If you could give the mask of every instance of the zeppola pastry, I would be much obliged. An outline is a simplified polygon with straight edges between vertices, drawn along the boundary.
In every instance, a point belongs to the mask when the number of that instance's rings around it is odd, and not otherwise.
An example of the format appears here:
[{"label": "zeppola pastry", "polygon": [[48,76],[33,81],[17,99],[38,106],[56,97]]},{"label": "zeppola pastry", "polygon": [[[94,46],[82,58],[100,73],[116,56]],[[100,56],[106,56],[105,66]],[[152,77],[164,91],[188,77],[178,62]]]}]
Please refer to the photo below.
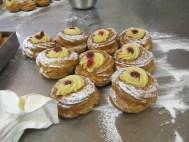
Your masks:
[{"label": "zeppola pastry", "polygon": [[81,75],[88,77],[94,82],[96,86],[104,86],[108,84],[111,81],[110,78],[114,71],[113,69],[114,65],[114,62],[112,58],[109,54],[104,51],[94,50],[89,50],[85,52],[81,54],[80,53],[79,65],[76,66],[76,68],[75,73]]},{"label": "zeppola pastry", "polygon": [[115,65],[116,69],[124,68],[126,67],[133,66],[137,66],[142,68],[151,73],[153,72],[155,67],[153,54],[149,51],[141,46],[140,44],[134,43],[127,43],[129,44],[124,44],[120,49],[115,52],[114,57],[115,61]]},{"label": "zeppola pastry", "polygon": [[105,51],[110,54],[112,55],[116,50],[118,48],[117,35],[116,31],[114,29],[110,28],[105,28],[107,29],[99,29],[97,30],[89,36],[89,38],[87,42],[88,47],[90,50],[93,49],[98,50]]},{"label": "zeppola pastry", "polygon": [[36,4],[35,0],[24,0],[22,4],[22,8],[20,8],[24,11],[30,11],[35,9],[36,8]]},{"label": "zeppola pastry", "polygon": [[124,44],[132,42],[135,42],[142,45],[144,47],[149,50],[152,50],[152,40],[149,32],[143,29],[139,28],[129,28],[125,30],[120,34],[119,39],[119,41],[122,47],[123,43]]},{"label": "zeppola pastry", "polygon": [[112,77],[112,92],[109,97],[110,100],[113,105],[120,110],[124,112],[132,113],[136,113],[140,112],[144,110],[156,102],[157,98],[157,82],[155,78],[154,78],[147,72],[141,68],[134,66],[133,67],[129,67],[122,69],[119,70],[114,73]]},{"label": "zeppola pastry", "polygon": [[87,47],[87,39],[88,37],[83,31],[82,32],[80,28],[76,27],[69,27],[71,28],[66,28],[63,32],[59,32],[55,39],[57,43],[71,51],[74,51],[80,53],[85,51]]},{"label": "zeppola pastry", "polygon": [[59,116],[63,117],[64,118],[72,118],[77,117],[80,115],[85,114],[91,111],[95,105],[97,105],[99,101],[100,97],[100,95],[98,91],[95,87],[94,83],[88,78],[82,76],[76,75],[69,75],[71,76],[67,76],[57,82],[52,89],[51,93],[51,97],[52,97],[58,101],[58,110]]},{"label": "zeppola pastry", "polygon": [[71,52],[66,49],[67,48],[59,47],[53,47],[55,48],[48,49],[38,54],[37,58],[36,59],[36,63],[39,67],[40,68],[40,72],[44,77],[52,79],[59,79],[71,73],[73,73],[74,69],[78,62],[78,54],[75,52]]},{"label": "zeppola pastry", "polygon": [[35,0],[37,5],[38,6],[43,7],[47,6],[52,2],[49,0]]},{"label": "zeppola pastry", "polygon": [[28,37],[24,40],[23,47],[23,54],[30,58],[35,59],[38,54],[42,51],[46,49],[51,48],[53,47],[55,43],[51,41],[50,37],[47,35],[49,34],[47,34],[42,31],[43,32],[40,32]]},{"label": "zeppola pastry", "polygon": [[7,9],[11,12],[17,12],[21,10],[22,5],[20,1],[18,0],[6,0],[5,3]]}]

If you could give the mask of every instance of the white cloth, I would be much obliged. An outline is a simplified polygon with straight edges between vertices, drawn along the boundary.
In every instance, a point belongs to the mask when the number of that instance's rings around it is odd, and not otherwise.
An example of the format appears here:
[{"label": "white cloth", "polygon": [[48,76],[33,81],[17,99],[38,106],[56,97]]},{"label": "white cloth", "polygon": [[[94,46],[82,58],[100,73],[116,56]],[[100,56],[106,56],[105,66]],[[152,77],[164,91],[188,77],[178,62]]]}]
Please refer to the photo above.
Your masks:
[{"label": "white cloth", "polygon": [[0,90],[0,142],[18,142],[18,141],[26,129],[30,128],[35,129],[40,129],[49,127],[50,125],[59,123],[57,106],[57,102],[54,100],[48,97],[43,96],[38,94],[29,94],[25,96],[24,95],[25,101],[24,106],[24,110],[20,110],[19,103],[20,99],[19,98],[14,92],[6,90],[2,90],[1,92]]}]

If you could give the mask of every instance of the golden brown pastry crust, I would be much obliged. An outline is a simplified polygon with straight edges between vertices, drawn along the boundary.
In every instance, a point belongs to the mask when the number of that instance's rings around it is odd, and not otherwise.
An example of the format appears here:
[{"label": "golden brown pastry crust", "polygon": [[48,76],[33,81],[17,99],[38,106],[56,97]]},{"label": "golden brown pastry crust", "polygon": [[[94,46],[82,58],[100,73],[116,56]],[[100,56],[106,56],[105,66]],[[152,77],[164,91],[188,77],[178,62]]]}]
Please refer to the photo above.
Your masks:
[{"label": "golden brown pastry crust", "polygon": [[48,49],[40,53],[39,54],[36,59],[36,63],[40,69],[40,73],[45,77],[51,79],[59,79],[65,76],[74,72],[75,67],[78,63],[78,54],[74,52],[70,53],[71,54],[67,57],[63,58],[50,58],[45,55],[51,50],[54,50],[52,49]]},{"label": "golden brown pastry crust", "polygon": [[22,8],[20,8],[24,11],[31,11],[35,9],[36,7],[36,2],[33,0],[25,0],[22,4]]},{"label": "golden brown pastry crust", "polygon": [[136,40],[132,39],[126,35],[127,30],[128,31],[136,30],[139,28],[135,28],[131,27],[132,28],[125,29],[119,36],[119,42],[121,46],[128,43],[135,42],[142,45],[143,47],[149,50],[152,50],[153,46],[151,37],[149,32],[145,30],[144,29],[145,33],[145,34],[143,38],[141,39]]},{"label": "golden brown pastry crust", "polygon": [[63,33],[65,32],[59,32],[56,37],[55,40],[58,44],[66,48],[70,51],[75,51],[73,52],[81,53],[85,51],[86,51],[87,47],[87,42],[88,36],[83,32],[79,35],[67,35]]},{"label": "golden brown pastry crust", "polygon": [[78,64],[76,67],[75,73],[81,75],[88,77],[94,82],[96,86],[104,86],[108,84],[109,82],[110,84],[110,78],[114,71],[113,69],[114,65],[114,62],[111,56],[104,51],[96,50],[90,50],[85,52],[80,55],[80,59],[87,54],[87,53],[92,51],[93,52],[98,52],[102,54],[103,54],[104,58],[104,63],[97,69],[93,71],[95,72],[89,72],[85,69],[83,69],[82,65]]},{"label": "golden brown pastry crust", "polygon": [[[65,97],[58,96],[56,95],[57,89],[58,88],[56,88],[59,82],[61,82],[61,80],[59,80],[52,89],[51,93],[51,97],[52,97],[58,101],[58,113],[60,117],[67,118],[74,118],[84,114],[86,114],[91,111],[92,111],[93,107],[99,103],[100,98],[100,94],[98,90],[94,87],[94,89],[91,94],[86,95],[86,97],[81,99],[80,101],[76,103],[66,104],[64,100]],[[90,81],[93,85],[94,86],[94,84]],[[78,91],[82,91],[83,87],[81,90]],[[71,102],[66,102],[69,103]]]},{"label": "golden brown pastry crust", "polygon": [[[131,66],[137,66],[142,68],[151,73],[153,73],[155,69],[154,57],[152,52],[149,51],[141,46],[137,44],[140,48],[140,54],[138,58],[132,61],[124,61],[118,58],[118,55],[121,50],[122,49],[117,50],[114,55],[115,65],[115,67],[117,70],[123,68]],[[134,44],[136,44],[135,42]]]},{"label": "golden brown pastry crust", "polygon": [[121,88],[119,84],[120,80],[119,77],[115,78],[116,79],[112,81],[112,91],[109,97],[110,100],[113,105],[120,110],[124,112],[133,113],[137,113],[143,111],[150,106],[156,102],[157,98],[157,83],[155,79],[148,73],[149,80],[148,85],[144,88],[143,89],[145,93],[145,91],[147,92],[149,87],[154,86],[154,90],[153,90],[145,97],[146,94],[141,94],[139,95],[144,95],[139,97],[140,98],[135,97],[135,94],[129,94],[133,91],[130,91],[130,93],[124,91],[123,88]]},{"label": "golden brown pastry crust", "polygon": [[[115,54],[114,53],[118,48],[119,47],[117,37],[117,31],[116,33],[115,29],[111,28],[106,28],[106,31],[107,29],[110,33],[110,34],[107,41],[100,43],[98,43],[94,42],[93,38],[93,34],[90,35],[87,42],[88,48],[90,50],[96,50],[105,51],[111,55]],[[97,29],[100,30],[102,29]]]},{"label": "golden brown pastry crust", "polygon": [[43,7],[47,6],[52,2],[49,0],[36,0],[37,7],[38,6]]},{"label": "golden brown pastry crust", "polygon": [[22,6],[23,5],[19,2],[17,1],[13,1],[15,2],[10,6],[5,5],[7,6],[6,7],[9,11],[15,13],[13,12],[17,12],[21,10]]},{"label": "golden brown pastry crust", "polygon": [[51,48],[55,45],[55,43],[51,41],[42,43],[33,44],[31,41],[30,37],[27,37],[24,41],[22,51],[23,55],[24,55],[32,59],[35,59],[39,53],[46,49]]}]

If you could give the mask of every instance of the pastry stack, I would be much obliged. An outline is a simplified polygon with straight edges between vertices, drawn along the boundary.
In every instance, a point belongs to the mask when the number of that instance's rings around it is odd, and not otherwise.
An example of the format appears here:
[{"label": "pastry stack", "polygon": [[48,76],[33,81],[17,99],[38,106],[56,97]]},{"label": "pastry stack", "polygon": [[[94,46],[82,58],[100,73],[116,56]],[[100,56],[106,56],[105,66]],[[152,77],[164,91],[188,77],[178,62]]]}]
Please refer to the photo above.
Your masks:
[{"label": "pastry stack", "polygon": [[97,87],[101,87],[106,86],[111,83],[111,92],[109,96],[110,103],[122,112],[133,113],[137,113],[143,111],[157,101],[157,82],[152,74],[155,68],[155,63],[152,51],[152,42],[150,34],[146,30],[138,28],[129,28],[124,30],[119,36],[114,28],[104,28],[98,29],[89,35],[78,27],[68,27],[57,34],[56,38],[50,38],[48,34],[42,31],[26,38],[23,47],[23,55],[32,59],[36,59],[36,63],[39,68],[39,71],[42,76],[48,79],[60,79],[53,87],[51,91],[51,96],[58,101],[58,105],[59,115],[64,118],[74,118],[91,111],[93,107],[99,103],[100,98],[100,94]]},{"label": "pastry stack", "polygon": [[51,1],[52,0],[6,0],[5,3],[7,9],[11,12],[17,12],[22,10],[23,11],[31,11],[35,9],[36,9],[37,5],[39,7],[45,7],[49,5],[50,5]]}]

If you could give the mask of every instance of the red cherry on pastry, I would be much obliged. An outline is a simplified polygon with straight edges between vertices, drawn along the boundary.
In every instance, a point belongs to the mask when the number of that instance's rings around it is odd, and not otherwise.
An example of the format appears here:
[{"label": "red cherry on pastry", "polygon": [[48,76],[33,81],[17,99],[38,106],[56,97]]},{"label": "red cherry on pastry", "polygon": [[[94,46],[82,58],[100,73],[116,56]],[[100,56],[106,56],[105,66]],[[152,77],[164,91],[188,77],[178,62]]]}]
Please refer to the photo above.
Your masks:
[{"label": "red cherry on pastry", "polygon": [[39,34],[35,36],[37,39],[41,39],[44,35],[44,31],[41,31],[40,34]]},{"label": "red cherry on pastry", "polygon": [[67,85],[72,84],[72,81],[68,80],[65,80],[64,83],[64,85]]},{"label": "red cherry on pastry", "polygon": [[103,36],[104,34],[104,32],[103,31],[99,31],[99,35]]},{"label": "red cherry on pastry", "polygon": [[133,48],[129,47],[127,49],[128,52],[133,54],[134,52]]},{"label": "red cherry on pastry", "polygon": [[68,29],[75,29],[75,27],[71,27]]},{"label": "red cherry on pastry", "polygon": [[132,31],[133,34],[137,34],[138,32],[139,31],[135,29],[133,30]]},{"label": "red cherry on pastry", "polygon": [[135,78],[139,78],[140,76],[140,74],[138,72],[134,71],[133,70],[130,74],[131,76]]},{"label": "red cherry on pastry", "polygon": [[55,44],[53,50],[56,52],[62,51],[61,47],[57,46],[56,42],[55,40]]},{"label": "red cherry on pastry", "polygon": [[93,58],[89,58],[87,62],[87,65],[88,67],[92,65],[93,63]]},{"label": "red cherry on pastry", "polygon": [[87,58],[91,58],[94,57],[94,53],[93,52],[89,52],[86,54]]}]

